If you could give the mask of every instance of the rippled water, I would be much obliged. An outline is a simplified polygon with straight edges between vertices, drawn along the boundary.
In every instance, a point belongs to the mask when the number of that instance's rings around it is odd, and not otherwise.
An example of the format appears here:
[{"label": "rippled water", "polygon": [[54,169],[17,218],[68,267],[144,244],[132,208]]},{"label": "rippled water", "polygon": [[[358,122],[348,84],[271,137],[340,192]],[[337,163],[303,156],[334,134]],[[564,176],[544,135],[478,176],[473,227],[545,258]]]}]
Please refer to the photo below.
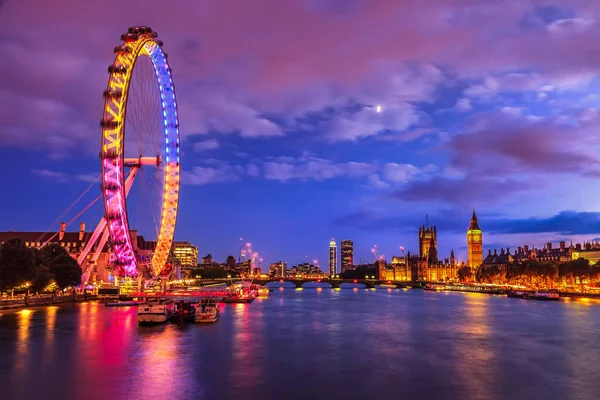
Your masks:
[{"label": "rippled water", "polygon": [[176,326],[138,327],[134,308],[107,308],[97,303],[0,313],[0,398],[83,399],[500,399],[600,399],[600,303],[587,301],[539,302],[476,294],[423,292],[419,290],[306,288],[302,290],[287,288],[272,292],[270,298],[257,300],[249,305],[223,305],[220,320],[215,324]]}]

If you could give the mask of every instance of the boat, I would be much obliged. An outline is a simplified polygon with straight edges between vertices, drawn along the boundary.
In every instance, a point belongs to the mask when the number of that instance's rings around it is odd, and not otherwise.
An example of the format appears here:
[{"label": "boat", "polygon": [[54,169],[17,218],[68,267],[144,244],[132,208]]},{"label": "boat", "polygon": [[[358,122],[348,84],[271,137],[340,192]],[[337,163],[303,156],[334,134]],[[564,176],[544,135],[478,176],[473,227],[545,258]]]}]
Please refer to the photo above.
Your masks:
[{"label": "boat", "polygon": [[525,294],[523,298],[526,299],[538,300],[545,301],[558,301],[560,300],[560,296],[558,292],[557,291],[553,291],[551,290],[547,291],[539,290],[541,291],[536,291],[533,293],[529,293]]},{"label": "boat", "polygon": [[256,290],[253,290],[250,286],[238,285],[233,285],[228,287],[226,295],[220,301],[224,303],[251,303],[255,299],[257,295]]},{"label": "boat", "polygon": [[428,283],[423,288],[423,290],[427,290],[438,291],[442,290],[446,287],[443,285],[432,284]]},{"label": "boat", "polygon": [[176,311],[176,303],[171,299],[155,299],[157,300],[148,301],[143,303],[138,306],[137,315],[139,325],[140,324],[154,324],[165,323],[171,318],[172,318]]},{"label": "boat", "polygon": [[195,322],[196,310],[195,304],[190,301],[181,301],[176,304],[176,311],[171,319],[176,322],[178,321],[183,322]]},{"label": "boat", "polygon": [[508,291],[507,293],[507,297],[516,298],[524,298],[524,297],[527,293],[528,292],[520,291]]},{"label": "boat", "polygon": [[139,301],[118,301],[116,302],[106,302],[105,305],[107,307],[116,307],[135,306],[139,305],[142,303]]},{"label": "boat", "polygon": [[270,289],[266,287],[262,286],[261,286],[257,289],[258,297],[268,297],[269,295]]},{"label": "boat", "polygon": [[194,304],[195,311],[195,315],[194,322],[207,323],[215,322],[219,319],[220,312],[218,300],[214,298],[205,298],[199,300],[199,302]]}]

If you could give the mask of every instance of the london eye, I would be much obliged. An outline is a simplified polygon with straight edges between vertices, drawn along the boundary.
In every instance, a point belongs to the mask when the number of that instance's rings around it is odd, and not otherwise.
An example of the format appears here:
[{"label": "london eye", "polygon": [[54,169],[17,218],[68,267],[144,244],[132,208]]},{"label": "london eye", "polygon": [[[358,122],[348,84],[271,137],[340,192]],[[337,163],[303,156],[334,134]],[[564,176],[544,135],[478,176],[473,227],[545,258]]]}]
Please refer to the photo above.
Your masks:
[{"label": "london eye", "polygon": [[[180,140],[176,96],[167,56],[156,33],[147,26],[130,27],[128,32],[121,36],[122,43],[114,48],[115,58],[113,64],[108,67],[109,76],[107,88],[104,92],[101,150],[100,155],[102,168],[101,185],[107,236],[113,251],[112,263],[115,275],[133,277],[141,274],[154,277],[168,275],[169,259],[177,218],[180,183]],[[137,202],[150,209],[151,214],[143,221],[153,226],[157,239],[151,255],[146,259],[141,259],[136,252],[135,238],[131,234],[130,222],[133,214],[139,214],[134,202],[128,197],[134,181],[144,183]]]}]

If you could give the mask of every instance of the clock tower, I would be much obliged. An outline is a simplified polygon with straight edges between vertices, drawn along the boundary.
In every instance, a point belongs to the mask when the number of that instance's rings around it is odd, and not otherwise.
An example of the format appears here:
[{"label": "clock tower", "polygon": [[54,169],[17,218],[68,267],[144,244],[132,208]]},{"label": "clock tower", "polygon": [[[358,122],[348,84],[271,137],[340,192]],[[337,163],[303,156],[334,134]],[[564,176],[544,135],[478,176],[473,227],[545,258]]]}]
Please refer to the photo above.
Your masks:
[{"label": "clock tower", "polygon": [[472,215],[469,228],[467,232],[468,256],[468,261],[467,265],[472,268],[477,267],[481,265],[483,261],[482,236],[482,232],[478,225],[478,221],[474,209]]}]

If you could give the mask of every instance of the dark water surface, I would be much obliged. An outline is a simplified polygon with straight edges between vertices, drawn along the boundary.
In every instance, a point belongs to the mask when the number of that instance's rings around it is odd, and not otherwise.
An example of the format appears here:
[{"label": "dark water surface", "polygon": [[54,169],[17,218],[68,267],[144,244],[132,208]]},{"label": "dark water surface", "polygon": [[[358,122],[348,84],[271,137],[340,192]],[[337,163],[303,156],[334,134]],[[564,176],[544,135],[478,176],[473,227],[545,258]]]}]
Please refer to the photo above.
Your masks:
[{"label": "dark water surface", "polygon": [[286,289],[272,291],[270,298],[257,300],[249,305],[223,305],[220,320],[215,324],[177,326],[137,327],[135,308],[110,308],[94,303],[0,313],[0,399],[416,399],[600,399],[600,303],[587,301],[540,302],[477,294],[443,293],[390,289]]}]

